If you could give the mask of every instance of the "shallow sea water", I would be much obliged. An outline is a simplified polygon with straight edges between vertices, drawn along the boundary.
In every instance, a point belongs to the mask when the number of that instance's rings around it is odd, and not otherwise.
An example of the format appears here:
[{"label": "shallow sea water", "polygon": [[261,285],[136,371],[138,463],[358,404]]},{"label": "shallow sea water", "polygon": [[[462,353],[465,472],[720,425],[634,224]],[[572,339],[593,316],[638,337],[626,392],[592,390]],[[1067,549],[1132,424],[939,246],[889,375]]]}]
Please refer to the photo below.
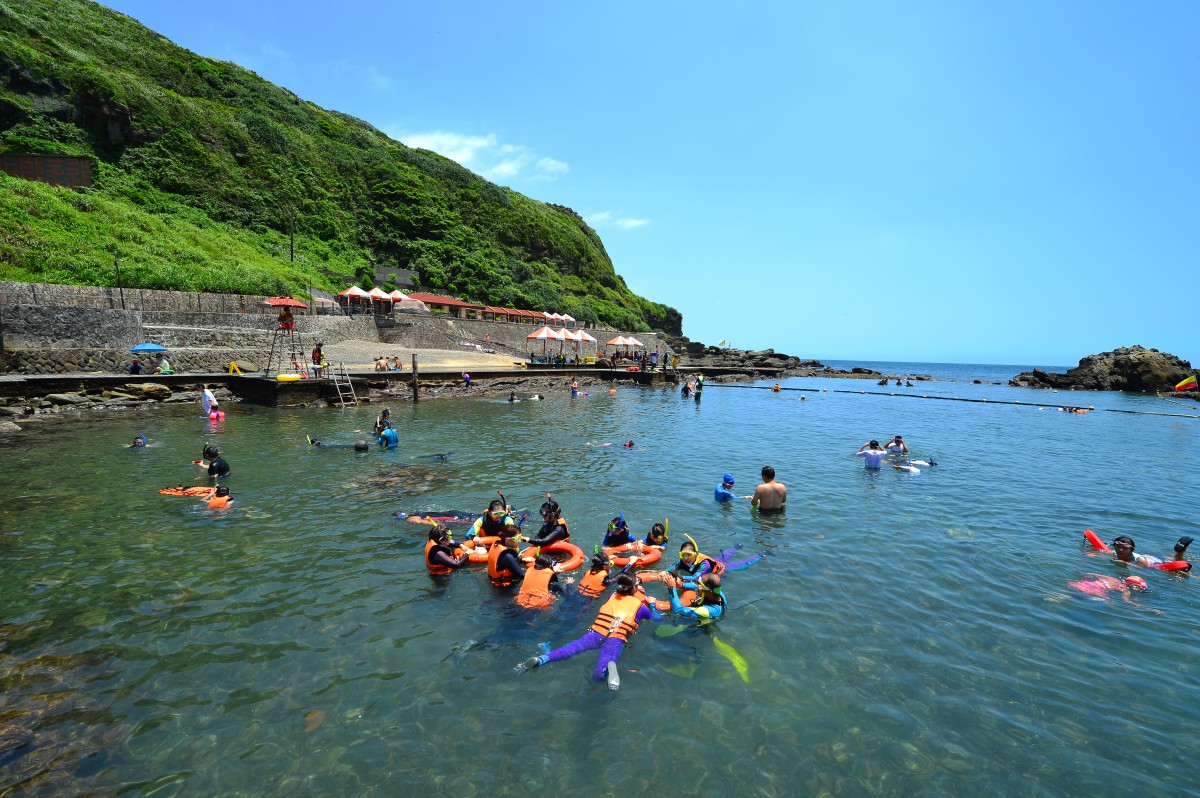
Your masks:
[{"label": "shallow sea water", "polygon": [[[379,405],[346,410],[276,410],[234,405],[218,429],[188,408],[89,417],[0,440],[0,744],[0,790],[19,795],[510,795],[536,792],[627,795],[660,787],[700,795],[1181,795],[1194,791],[1200,721],[1196,578],[1142,570],[1149,592],[1098,600],[1067,588],[1087,573],[1123,576],[1125,571],[1082,547],[1082,529],[1134,536],[1140,551],[1167,557],[1180,534],[1196,535],[1198,419],[1104,412],[1102,408],[1200,414],[1200,410],[1141,395],[1035,392],[970,382],[1006,378],[1015,370],[946,366],[940,382],[885,389],[867,381],[792,379],[784,392],[710,384],[700,405],[665,388],[623,388],[514,404],[481,397],[392,407],[403,447],[393,452],[309,448],[305,434],[348,445],[371,424]],[[515,507],[535,510],[549,490],[563,506],[576,543],[589,550],[619,511],[642,536],[653,521],[669,517],[672,550],[690,533],[711,553],[735,545],[776,555],[725,580],[732,611],[714,635],[747,661],[748,684],[702,630],[663,635],[647,622],[623,653],[619,692],[590,682],[594,652],[516,677],[514,664],[583,633],[599,606],[568,591],[550,611],[523,611],[479,569],[431,579],[421,562],[426,528],[392,518],[393,511],[481,510],[499,489]],[[156,488],[202,481],[190,460],[215,441],[232,467],[233,511],[216,516]],[[727,470],[749,494],[764,463],[789,487],[788,512],[766,518],[712,501],[713,486]],[[853,453],[865,440],[898,434],[939,465],[918,474],[866,471]],[[1067,401],[1102,409],[1079,416],[1031,405]],[[926,400],[921,395],[1024,402],[1023,406]],[[146,452],[122,448],[140,431],[152,441]]]}]

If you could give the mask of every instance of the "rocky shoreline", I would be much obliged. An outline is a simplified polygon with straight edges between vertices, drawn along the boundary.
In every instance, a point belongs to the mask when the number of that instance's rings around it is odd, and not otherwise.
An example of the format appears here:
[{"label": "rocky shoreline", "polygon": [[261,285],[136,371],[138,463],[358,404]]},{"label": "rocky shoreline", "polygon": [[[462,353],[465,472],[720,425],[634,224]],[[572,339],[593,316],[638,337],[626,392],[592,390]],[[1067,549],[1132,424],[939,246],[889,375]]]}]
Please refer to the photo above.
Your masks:
[{"label": "rocky shoreline", "polygon": [[1079,361],[1079,365],[1063,374],[1048,372],[1038,369],[1017,375],[1008,382],[1014,387],[1048,388],[1060,390],[1097,390],[1147,392],[1170,392],[1179,382],[1195,373],[1190,363],[1173,355],[1135,345],[1084,357]]}]

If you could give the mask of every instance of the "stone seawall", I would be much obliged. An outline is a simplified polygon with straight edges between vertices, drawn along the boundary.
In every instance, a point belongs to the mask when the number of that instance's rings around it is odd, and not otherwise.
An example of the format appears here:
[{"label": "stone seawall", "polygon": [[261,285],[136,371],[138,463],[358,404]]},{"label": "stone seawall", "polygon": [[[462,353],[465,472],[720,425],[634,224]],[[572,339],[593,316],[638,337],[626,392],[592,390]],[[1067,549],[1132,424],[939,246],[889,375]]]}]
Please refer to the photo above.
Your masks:
[{"label": "stone seawall", "polygon": [[[525,324],[456,319],[443,316],[423,316],[395,314],[396,327],[380,330],[380,341],[426,348],[464,349],[479,346],[518,355],[529,351],[540,355],[544,349],[541,342],[527,342],[526,336],[540,328]],[[619,335],[633,335],[646,346],[646,351],[652,352],[657,348],[661,355],[673,352],[659,333],[627,333],[591,328],[580,328],[596,338],[602,355],[605,342]],[[574,356],[577,344],[566,341],[562,347],[562,353]],[[597,344],[585,343],[582,351],[587,356],[595,356]],[[545,350],[550,353],[559,353],[559,342],[552,341],[547,343]]]}]

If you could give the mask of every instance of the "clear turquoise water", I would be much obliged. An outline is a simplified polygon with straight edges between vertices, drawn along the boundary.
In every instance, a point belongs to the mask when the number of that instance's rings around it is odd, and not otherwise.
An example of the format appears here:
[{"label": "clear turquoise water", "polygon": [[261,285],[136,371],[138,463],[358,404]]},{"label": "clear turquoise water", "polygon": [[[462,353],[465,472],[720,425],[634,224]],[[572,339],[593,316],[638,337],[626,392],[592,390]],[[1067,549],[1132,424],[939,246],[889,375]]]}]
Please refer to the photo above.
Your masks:
[{"label": "clear turquoise water", "polygon": [[[1155,412],[1198,413],[1151,397],[1026,391],[970,382],[1012,377],[1011,369],[942,367],[943,381],[887,393],[1023,401],[1026,407],[881,396],[872,382],[789,379],[784,386],[831,390],[802,394],[710,385],[700,406],[670,390],[625,388],[516,404],[480,398],[393,406],[405,447],[393,453],[311,449],[303,435],[349,444],[378,411],[232,409],[220,431],[185,408],[51,425],[0,442],[0,469],[7,485],[0,512],[0,730],[33,732],[32,743],[0,753],[0,788],[17,794],[326,795],[641,794],[654,787],[705,795],[1179,795],[1194,792],[1200,715],[1195,579],[1142,570],[1152,589],[1127,601],[1091,599],[1066,587],[1086,573],[1124,574],[1080,545],[1083,528],[1135,537],[1139,550],[1165,557],[1180,534],[1195,534],[1199,420],[1099,412],[1078,416],[1028,406],[1036,400]],[[511,504],[534,509],[548,490],[562,503],[576,540],[588,549],[619,510],[638,533],[667,516],[675,546],[689,533],[709,551],[737,545],[778,555],[726,580],[732,611],[717,633],[749,663],[747,684],[704,634],[657,635],[649,623],[624,651],[620,692],[590,683],[593,653],[516,677],[511,669],[544,641],[559,645],[584,631],[597,606],[571,594],[546,613],[521,611],[478,570],[431,580],[421,562],[421,528],[390,517],[395,511],[482,508],[501,488]],[[233,468],[234,511],[216,517],[154,489],[198,479],[193,465],[205,441],[217,441]],[[747,494],[768,462],[790,488],[787,516],[763,518],[712,502],[713,485],[728,470]],[[942,465],[917,475],[865,471],[853,453],[865,440],[898,434]],[[152,440],[145,453],[121,448],[140,431]],[[591,446],[633,438],[636,448]]]}]

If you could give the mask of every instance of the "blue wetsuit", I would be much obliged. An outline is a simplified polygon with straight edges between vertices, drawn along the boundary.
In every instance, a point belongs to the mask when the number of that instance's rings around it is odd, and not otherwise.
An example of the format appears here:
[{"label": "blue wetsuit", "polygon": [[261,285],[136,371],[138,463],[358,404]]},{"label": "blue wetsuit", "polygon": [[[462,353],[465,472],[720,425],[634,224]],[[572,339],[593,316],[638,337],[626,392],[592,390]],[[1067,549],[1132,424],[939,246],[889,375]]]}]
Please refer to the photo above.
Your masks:
[{"label": "blue wetsuit", "polygon": [[722,594],[717,597],[721,600],[716,604],[702,604],[698,606],[684,606],[679,599],[678,590],[671,588],[670,593],[670,601],[673,612],[680,617],[701,620],[715,620],[722,617],[727,607],[726,600]]},{"label": "blue wetsuit", "polygon": [[722,484],[718,484],[715,489],[714,493],[714,497],[716,501],[724,503],[736,498],[735,495]]},{"label": "blue wetsuit", "polygon": [[381,446],[386,446],[387,449],[393,449],[397,447],[399,442],[398,434],[395,429],[388,427],[379,434],[378,443]]}]

